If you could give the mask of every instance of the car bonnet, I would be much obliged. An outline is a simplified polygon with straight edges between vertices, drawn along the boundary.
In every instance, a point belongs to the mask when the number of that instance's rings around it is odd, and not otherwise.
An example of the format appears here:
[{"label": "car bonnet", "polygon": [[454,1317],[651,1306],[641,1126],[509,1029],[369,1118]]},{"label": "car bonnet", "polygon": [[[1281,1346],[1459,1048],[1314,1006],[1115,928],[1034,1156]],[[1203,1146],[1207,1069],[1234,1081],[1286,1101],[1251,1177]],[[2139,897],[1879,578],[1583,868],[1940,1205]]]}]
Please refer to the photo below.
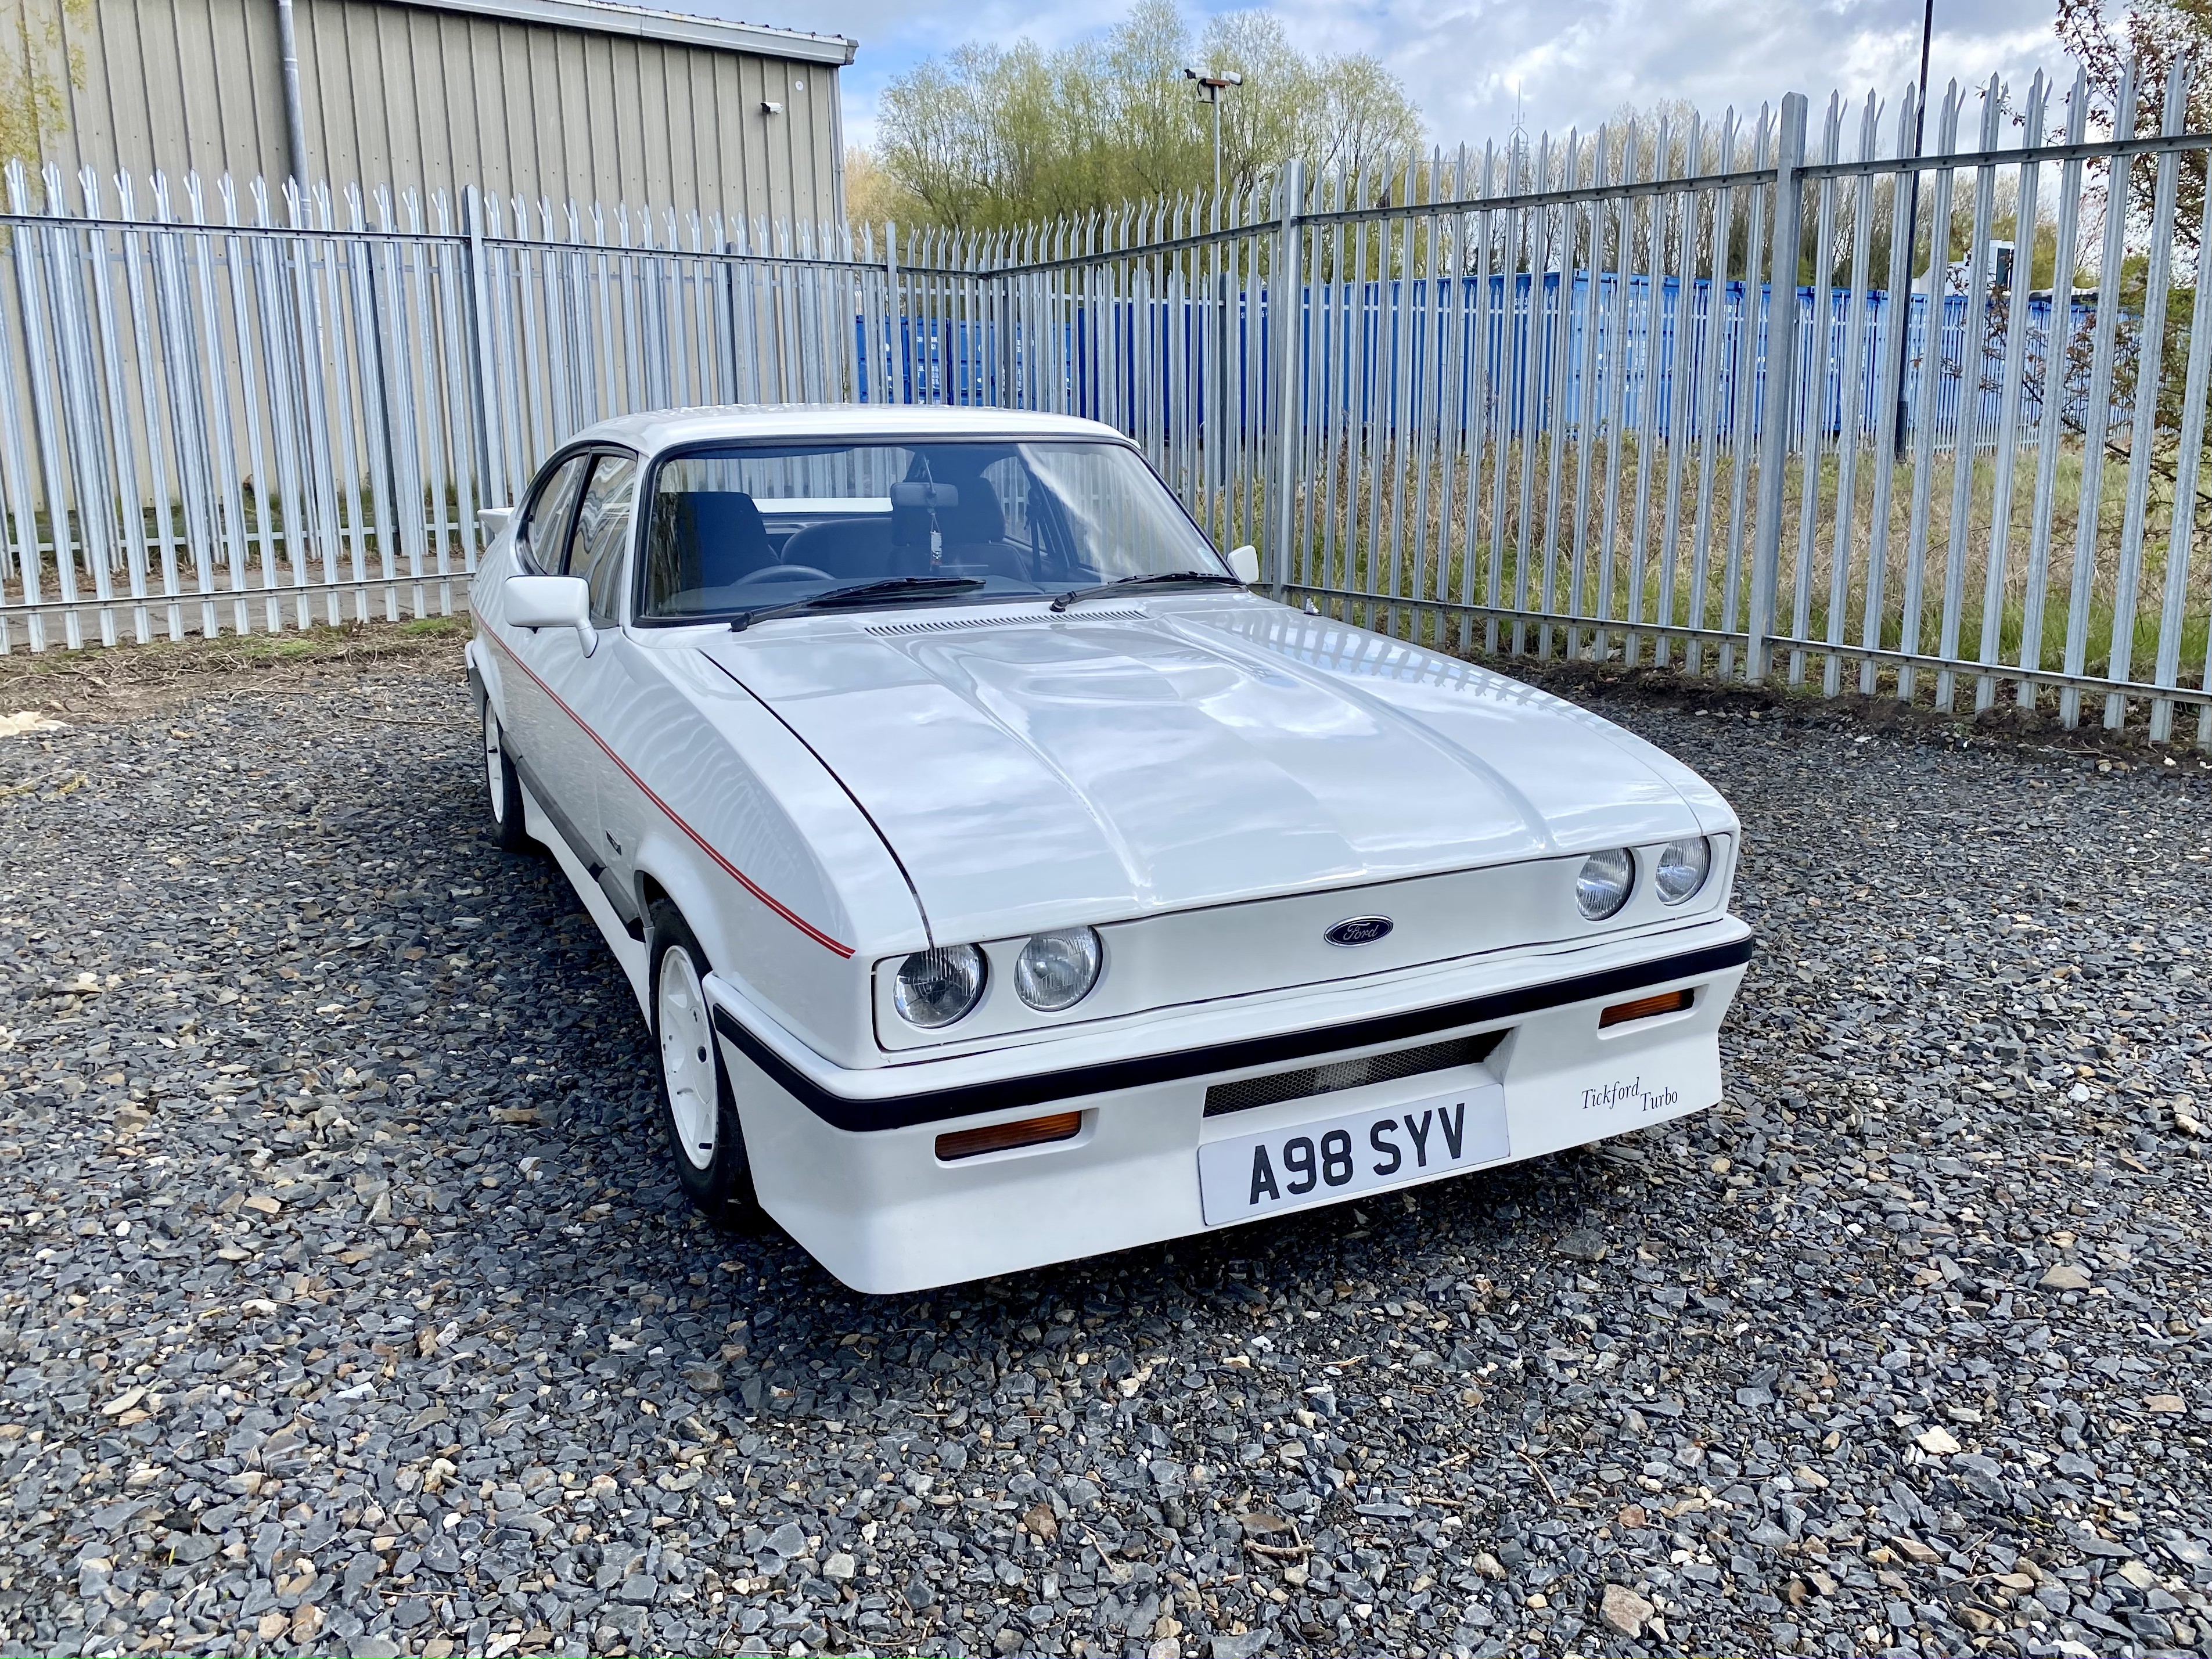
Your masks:
[{"label": "car bonnet", "polygon": [[971,939],[1658,840],[1727,826],[1727,808],[1686,769],[1600,719],[1517,682],[1362,630],[1235,595],[1074,608],[1063,615],[1000,607],[907,609],[776,624],[707,644],[708,655],[775,711],[845,785],[904,866],[937,939]]}]

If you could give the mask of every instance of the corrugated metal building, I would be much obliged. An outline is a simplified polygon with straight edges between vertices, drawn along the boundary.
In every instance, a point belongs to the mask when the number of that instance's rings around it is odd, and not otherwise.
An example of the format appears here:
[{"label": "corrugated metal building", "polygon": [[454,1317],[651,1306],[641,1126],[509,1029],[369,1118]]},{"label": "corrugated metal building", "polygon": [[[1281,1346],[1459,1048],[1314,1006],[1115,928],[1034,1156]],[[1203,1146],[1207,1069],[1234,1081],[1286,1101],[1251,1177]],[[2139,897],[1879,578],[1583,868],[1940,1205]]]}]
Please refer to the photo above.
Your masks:
[{"label": "corrugated metal building", "polygon": [[283,42],[285,10],[296,46],[299,125],[307,177],[322,182],[455,191],[469,183],[497,195],[823,222],[843,218],[839,71],[856,50],[850,40],[583,0],[24,0],[24,41],[43,54],[67,115],[64,130],[43,136],[44,160],[103,174],[266,177],[273,186],[291,173]]}]

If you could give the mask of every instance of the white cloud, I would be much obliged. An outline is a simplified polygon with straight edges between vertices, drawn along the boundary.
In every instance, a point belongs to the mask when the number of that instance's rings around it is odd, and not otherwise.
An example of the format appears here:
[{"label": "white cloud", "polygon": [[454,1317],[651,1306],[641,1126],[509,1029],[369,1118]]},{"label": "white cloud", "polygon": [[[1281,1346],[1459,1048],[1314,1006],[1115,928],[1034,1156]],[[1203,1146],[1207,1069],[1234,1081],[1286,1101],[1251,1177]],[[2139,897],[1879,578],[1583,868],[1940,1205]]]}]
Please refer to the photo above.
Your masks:
[{"label": "white cloud", "polygon": [[[1715,119],[1730,104],[1746,114],[1792,90],[1811,94],[1817,112],[1834,89],[1855,102],[1871,88],[1890,100],[1917,73],[1920,15],[1911,0],[1829,0],[1748,7],[1727,0],[1283,0],[1273,8],[1307,46],[1375,52],[1404,80],[1425,112],[1435,139],[1446,145],[1505,138],[1519,114],[1529,131],[1589,130],[1622,105],[1686,98]],[[821,0],[804,15],[757,20],[848,34],[861,42],[858,61],[843,73],[848,136],[868,142],[875,97],[890,78],[921,59],[969,40],[1008,41],[1024,35],[1053,46],[1109,28],[1120,9],[1058,0],[1021,5],[994,0],[956,5],[942,0]],[[2051,27],[2051,0],[1938,0],[1930,92],[1954,78],[1978,86],[1996,73],[2021,97],[2035,69],[2071,77]],[[696,9],[734,15],[740,0],[689,0]],[[744,10],[758,15],[760,0],[742,0]]]},{"label": "white cloud", "polygon": [[[1870,88],[1891,100],[1917,73],[1920,15],[1909,1],[1745,6],[1730,0],[1552,0],[1540,7],[1516,0],[1390,0],[1360,7],[1292,0],[1284,8],[1304,38],[1376,53],[1404,79],[1423,106],[1438,142],[1480,143],[1510,133],[1518,109],[1529,131],[1589,130],[1623,105],[1686,98],[1715,119],[1729,106],[1746,114],[1792,90],[1809,94],[1818,108],[1834,90],[1856,101]],[[1953,76],[1978,84],[1995,72],[2021,93],[2036,67],[2063,68],[2048,15],[2017,0],[1940,0],[1930,70],[1931,93]]]}]

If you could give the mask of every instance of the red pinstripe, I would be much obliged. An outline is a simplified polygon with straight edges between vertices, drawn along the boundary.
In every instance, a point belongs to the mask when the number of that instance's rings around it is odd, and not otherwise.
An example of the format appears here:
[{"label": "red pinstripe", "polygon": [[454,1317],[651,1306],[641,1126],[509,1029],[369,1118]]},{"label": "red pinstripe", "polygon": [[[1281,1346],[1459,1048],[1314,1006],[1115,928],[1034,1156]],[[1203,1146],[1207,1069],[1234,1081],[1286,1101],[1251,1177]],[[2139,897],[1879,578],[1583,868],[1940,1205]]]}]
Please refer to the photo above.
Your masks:
[{"label": "red pinstripe", "polygon": [[504,656],[529,678],[586,734],[609,759],[699,849],[771,911],[821,945],[845,959],[853,957],[855,949],[821,932],[755,883],[716,849],[641,779],[587,722],[563,701],[490,627],[483,628],[478,636],[490,641]]}]

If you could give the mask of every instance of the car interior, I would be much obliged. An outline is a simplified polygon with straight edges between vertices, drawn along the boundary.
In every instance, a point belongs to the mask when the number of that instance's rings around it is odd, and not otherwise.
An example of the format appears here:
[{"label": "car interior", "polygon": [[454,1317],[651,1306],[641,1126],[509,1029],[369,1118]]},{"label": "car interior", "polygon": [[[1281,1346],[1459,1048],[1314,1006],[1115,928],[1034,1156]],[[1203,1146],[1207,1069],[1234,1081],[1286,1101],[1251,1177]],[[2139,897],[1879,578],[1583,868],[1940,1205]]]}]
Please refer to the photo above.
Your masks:
[{"label": "car interior", "polygon": [[1001,460],[996,468],[978,467],[893,486],[888,496],[767,498],[727,489],[658,494],[647,552],[649,585],[659,607],[675,611],[707,611],[759,602],[761,586],[780,583],[936,574],[1003,579],[1023,584],[1085,580],[1086,573],[1048,544],[1038,547],[1026,522],[1012,526],[998,487],[987,473],[1010,465]]},{"label": "car interior", "polygon": [[673,451],[651,473],[637,619],[650,625],[806,605],[841,586],[902,578],[972,578],[988,597],[1027,598],[1138,577],[1227,571],[1197,525],[1133,448],[1114,442],[963,439],[920,442],[871,441],[718,446]]}]

